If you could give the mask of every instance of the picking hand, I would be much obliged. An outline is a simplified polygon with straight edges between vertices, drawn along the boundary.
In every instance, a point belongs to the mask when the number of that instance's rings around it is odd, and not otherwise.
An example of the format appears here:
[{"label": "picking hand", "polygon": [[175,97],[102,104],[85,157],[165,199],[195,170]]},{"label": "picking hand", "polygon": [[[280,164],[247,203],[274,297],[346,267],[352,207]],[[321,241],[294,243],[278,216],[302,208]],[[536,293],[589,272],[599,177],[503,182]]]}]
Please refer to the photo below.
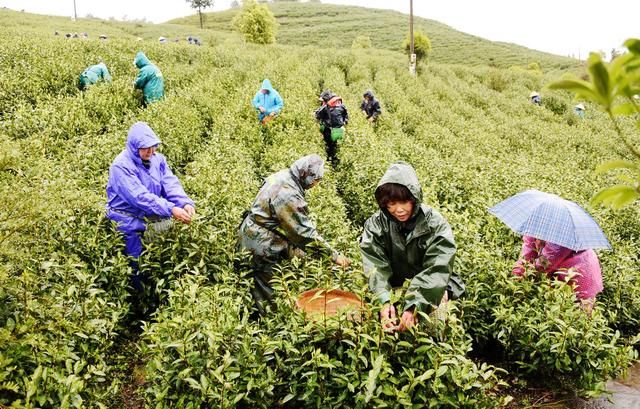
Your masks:
[{"label": "picking hand", "polygon": [[261,106],[259,107],[258,108],[261,113],[264,113],[266,111],[264,107],[263,106]]},{"label": "picking hand", "polygon": [[400,332],[408,330],[414,326],[418,323],[418,319],[416,314],[415,311],[407,310],[408,311],[404,311],[400,319],[400,323],[398,329]]},{"label": "picking hand", "polygon": [[183,223],[188,224],[191,222],[191,217],[188,212],[183,209],[179,207],[176,206],[172,208],[172,216],[177,220]]},{"label": "picking hand", "polygon": [[380,320],[384,330],[387,332],[393,332],[397,329],[396,324],[396,311],[394,305],[389,303],[390,304],[386,304],[380,312]]},{"label": "picking hand", "polygon": [[334,263],[342,267],[348,267],[350,264],[350,260],[344,256],[342,255],[338,255],[335,260]]},{"label": "picking hand", "polygon": [[183,207],[183,208],[189,215],[192,219],[194,217],[196,213],[195,208],[191,205],[188,204]]}]

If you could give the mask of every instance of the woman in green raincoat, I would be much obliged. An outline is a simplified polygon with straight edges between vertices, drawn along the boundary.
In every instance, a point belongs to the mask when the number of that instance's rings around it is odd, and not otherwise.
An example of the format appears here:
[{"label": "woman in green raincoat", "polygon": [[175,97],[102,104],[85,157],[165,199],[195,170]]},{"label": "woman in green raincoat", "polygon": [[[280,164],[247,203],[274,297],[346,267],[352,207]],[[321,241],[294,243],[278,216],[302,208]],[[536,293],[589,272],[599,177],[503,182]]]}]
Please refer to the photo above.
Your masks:
[{"label": "woman in green raincoat", "polygon": [[305,198],[305,192],[318,184],[324,175],[324,161],[318,154],[311,154],[296,160],[289,169],[282,170],[267,177],[251,207],[245,214],[239,228],[238,249],[250,252],[254,284],[251,291],[259,313],[264,314],[264,302],[270,302],[273,297],[273,290],[269,283],[273,274],[273,268],[278,262],[301,252],[309,243],[316,242],[335,263],[346,268],[350,262],[347,258],[341,255],[328,244],[317,231],[315,225],[309,217],[307,204]]},{"label": "woman in green raincoat", "polygon": [[[464,291],[464,286],[461,280],[452,273],[456,246],[451,228],[442,215],[422,202],[422,190],[415,171],[412,166],[404,162],[396,162],[390,166],[378,184],[375,194],[380,210],[375,213],[366,221],[360,243],[364,269],[369,279],[369,287],[383,305],[380,315],[383,326],[390,331],[398,330],[403,331],[417,324],[417,311],[430,312],[449,298],[458,298]],[[396,308],[391,302],[391,289],[402,286],[406,279],[410,281],[405,297],[405,304],[400,316],[400,324],[396,327]]]}]

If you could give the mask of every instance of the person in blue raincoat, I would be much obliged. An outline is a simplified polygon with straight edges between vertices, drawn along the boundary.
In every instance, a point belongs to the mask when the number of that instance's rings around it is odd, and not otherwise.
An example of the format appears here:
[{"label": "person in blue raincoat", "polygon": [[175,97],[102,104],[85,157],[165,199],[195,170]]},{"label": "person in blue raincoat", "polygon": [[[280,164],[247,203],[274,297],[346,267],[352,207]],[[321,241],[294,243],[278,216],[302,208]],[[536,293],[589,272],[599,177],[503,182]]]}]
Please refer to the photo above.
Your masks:
[{"label": "person in blue raincoat", "polygon": [[134,84],[134,89],[141,89],[143,92],[145,105],[160,100],[164,94],[164,81],[163,76],[159,68],[155,65],[151,63],[144,53],[140,51],[135,55],[134,63],[140,70]]},{"label": "person in blue raincoat", "polygon": [[258,112],[259,121],[264,124],[274,118],[282,110],[284,103],[278,91],[273,88],[271,83],[268,79],[264,79],[262,83],[261,89],[257,92],[252,101],[252,104]]},{"label": "person in blue raincoat", "polygon": [[112,78],[105,64],[102,61],[101,63],[91,66],[85,69],[79,77],[78,84],[78,88],[81,90],[85,90],[89,86],[95,84],[100,81],[105,81],[110,82]]},{"label": "person in blue raincoat", "polygon": [[[186,194],[180,182],[170,169],[164,156],[155,150],[161,141],[146,122],[136,122],[129,130],[125,149],[117,156],[110,167],[107,188],[107,217],[117,223],[117,229],[123,234],[125,242],[125,253],[137,260],[142,251],[142,240],[149,223],[158,223],[169,222],[171,217],[187,225],[195,215],[194,202]],[[137,263],[133,261],[134,273],[132,281],[134,289],[141,292],[143,279],[137,270]]]}]

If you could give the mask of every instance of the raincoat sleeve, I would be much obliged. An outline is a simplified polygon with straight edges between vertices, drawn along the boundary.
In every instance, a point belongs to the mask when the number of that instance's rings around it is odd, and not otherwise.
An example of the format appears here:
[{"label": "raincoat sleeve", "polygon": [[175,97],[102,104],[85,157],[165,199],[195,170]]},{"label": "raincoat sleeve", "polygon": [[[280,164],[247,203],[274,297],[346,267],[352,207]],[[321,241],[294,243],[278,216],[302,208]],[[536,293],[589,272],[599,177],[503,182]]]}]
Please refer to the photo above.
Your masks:
[{"label": "raincoat sleeve", "polygon": [[392,270],[387,256],[385,253],[384,239],[382,235],[383,230],[375,216],[366,221],[360,241],[360,247],[365,275],[369,278],[369,288],[378,298],[381,303],[386,303],[390,301],[390,286],[389,281],[392,275]]},{"label": "raincoat sleeve", "polygon": [[347,124],[348,124],[349,119],[348,110],[347,112],[347,107],[344,105],[342,106],[343,110],[343,118],[345,126]]},{"label": "raincoat sleeve", "polygon": [[381,108],[379,103],[376,99],[376,101],[374,101],[372,108],[373,108],[373,112],[371,116],[374,118],[377,118],[381,113]]},{"label": "raincoat sleeve", "polygon": [[163,217],[171,217],[172,213],[173,203],[152,193],[142,184],[137,176],[131,170],[121,166],[114,166],[112,169],[112,175],[109,175],[118,183],[114,183],[114,188],[117,194],[132,206],[141,210],[147,215],[157,215]]},{"label": "raincoat sleeve", "polygon": [[288,240],[297,246],[302,247],[314,241],[318,242],[325,251],[335,259],[338,253],[324,240],[317,231],[314,224],[308,216],[308,209],[306,201],[298,194],[293,194],[283,198],[272,201],[272,205],[280,223],[280,227],[283,231]]},{"label": "raincoat sleeve", "polygon": [[325,105],[321,106],[323,107],[318,108],[315,112],[315,116],[317,120],[324,121],[326,120],[328,113],[327,106]]},{"label": "raincoat sleeve", "polygon": [[360,111],[361,110],[366,112],[366,101],[363,100],[361,103],[360,107]]},{"label": "raincoat sleeve", "polygon": [[261,98],[263,95],[259,90],[255,95],[252,101],[252,104],[255,109],[259,109],[260,106],[262,106],[263,100],[263,98]]},{"label": "raincoat sleeve", "polygon": [[544,246],[540,254],[535,263],[535,266],[538,271],[542,271],[550,273],[557,271],[558,267],[564,260],[572,255],[573,250],[559,245],[547,242]]},{"label": "raincoat sleeve", "polygon": [[106,66],[103,65],[101,68],[101,76],[104,81],[111,82],[112,80],[112,78]]},{"label": "raincoat sleeve", "polygon": [[274,91],[274,98],[273,103],[274,105],[269,109],[269,113],[279,113],[282,109],[284,105],[283,99],[281,98],[280,94],[276,91]]},{"label": "raincoat sleeve", "polygon": [[538,252],[536,243],[536,239],[530,236],[523,236],[523,242],[521,251],[520,256],[518,260],[515,264],[512,270],[512,274],[519,276],[522,276],[525,272],[525,268],[524,266],[525,262],[532,262],[538,258]]},{"label": "raincoat sleeve", "polygon": [[146,83],[148,82],[149,78],[149,74],[148,70],[144,70],[144,66],[139,72],[137,77],[134,83],[134,88],[137,89],[143,89]]},{"label": "raincoat sleeve", "polygon": [[456,248],[452,230],[444,218],[437,213],[433,213],[430,222],[433,234],[431,240],[426,243],[426,248],[423,260],[422,271],[415,275],[411,281],[405,297],[405,311],[413,307],[426,313],[438,306],[446,290],[452,273]]},{"label": "raincoat sleeve", "polygon": [[163,174],[162,185],[164,194],[167,200],[172,203],[181,208],[188,204],[195,207],[194,202],[186,194],[178,178],[174,175],[164,159],[161,165],[161,170],[163,170]]}]

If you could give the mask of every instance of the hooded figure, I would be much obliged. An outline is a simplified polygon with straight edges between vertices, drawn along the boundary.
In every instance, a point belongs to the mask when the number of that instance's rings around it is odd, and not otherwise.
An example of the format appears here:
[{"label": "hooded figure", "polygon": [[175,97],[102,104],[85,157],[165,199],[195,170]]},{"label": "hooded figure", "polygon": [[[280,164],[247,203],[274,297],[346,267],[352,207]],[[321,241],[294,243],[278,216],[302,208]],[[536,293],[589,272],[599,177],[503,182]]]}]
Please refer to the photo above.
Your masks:
[{"label": "hooded figure", "polygon": [[264,79],[260,90],[255,95],[252,101],[252,105],[258,112],[258,117],[261,122],[264,122],[265,118],[270,116],[273,117],[281,112],[284,104],[283,100],[277,90],[273,88],[271,83],[268,79]]},{"label": "hooded figure", "polygon": [[84,70],[80,76],[78,82],[78,88],[81,90],[85,90],[89,86],[94,84],[102,80],[109,82],[113,79],[112,78],[105,64],[101,62],[101,63],[91,66]]},{"label": "hooded figure", "polygon": [[367,90],[363,95],[363,100],[360,107],[363,112],[367,115],[367,119],[371,122],[374,122],[381,113],[381,108],[379,102],[375,97],[371,90]]},{"label": "hooded figure", "polygon": [[158,67],[151,63],[144,53],[140,51],[135,55],[134,63],[140,70],[138,75],[134,83],[134,88],[143,90],[145,105],[160,100],[164,94],[164,83],[163,76]]},{"label": "hooded figure", "polygon": [[277,262],[292,256],[295,250],[303,250],[308,243],[317,242],[326,254],[331,255],[333,261],[344,266],[348,265],[348,261],[330,246],[320,235],[311,219],[305,199],[305,191],[315,186],[324,175],[324,163],[320,156],[313,154],[297,159],[289,169],[282,170],[267,177],[249,211],[245,212],[244,218],[239,228],[238,250],[246,249],[251,253],[254,284],[252,294],[259,312],[265,313],[260,301],[270,301],[273,297],[273,290],[269,284],[273,268]]},{"label": "hooded figure", "polygon": [[532,103],[540,106],[541,104],[541,98],[539,94],[537,92],[533,91],[532,91],[529,96],[530,100]]},{"label": "hooded figure", "polygon": [[343,102],[341,97],[333,93],[329,90],[325,90],[320,95],[321,107],[315,111],[315,117],[320,123],[320,127],[326,147],[327,158],[335,167],[338,163],[338,141],[342,136],[344,132],[344,126],[347,125],[349,118],[347,109]]},{"label": "hooded figure", "polygon": [[[168,220],[171,216],[187,224],[195,212],[194,203],[185,193],[179,181],[170,169],[163,155],[155,152],[155,148],[162,142],[145,122],[137,122],[129,130],[125,149],[116,157],[110,168],[107,189],[107,217],[117,223],[117,229],[125,236],[125,254],[137,259],[142,251],[142,237],[147,229],[147,220]],[[133,279],[134,287],[138,288],[140,282],[136,275]]]},{"label": "hooded figure", "polygon": [[[369,278],[369,287],[383,305],[391,301],[390,290],[395,287],[401,287],[406,280],[410,281],[405,297],[404,312],[416,310],[428,312],[437,307],[447,291],[450,298],[458,298],[464,291],[464,286],[461,280],[452,273],[456,246],[451,228],[442,215],[422,202],[422,194],[421,187],[414,169],[407,162],[396,162],[390,166],[378,184],[375,196],[381,208],[366,221],[360,242],[360,246],[365,273]],[[395,205],[402,202],[414,203],[405,207],[406,214],[396,213]],[[404,196],[398,197],[398,192],[404,192]],[[386,191],[396,192],[389,195]]]}]

